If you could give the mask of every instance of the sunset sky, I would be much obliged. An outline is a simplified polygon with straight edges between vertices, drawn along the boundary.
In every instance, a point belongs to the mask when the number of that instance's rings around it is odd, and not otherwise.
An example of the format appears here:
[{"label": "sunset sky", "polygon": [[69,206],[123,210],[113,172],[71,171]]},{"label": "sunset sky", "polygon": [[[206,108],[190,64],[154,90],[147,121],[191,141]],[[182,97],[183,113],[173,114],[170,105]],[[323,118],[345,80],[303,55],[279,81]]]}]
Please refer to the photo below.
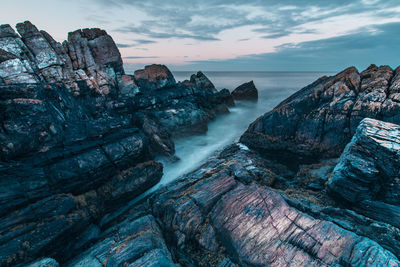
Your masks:
[{"label": "sunset sky", "polygon": [[290,0],[286,1],[264,0],[234,1],[210,0],[195,1],[183,0],[149,0],[145,1],[123,0],[71,0],[67,1],[55,0],[2,0],[0,15],[0,23],[13,26],[20,21],[29,20],[39,28],[48,32],[58,41],[65,40],[68,32],[81,28],[94,27],[103,28],[112,36],[119,47],[124,61],[129,69],[136,69],[151,63],[167,64],[172,70],[199,70],[272,71],[337,71],[352,64],[361,69],[372,63],[378,64],[388,64],[396,68],[400,58],[400,0],[329,0]]}]

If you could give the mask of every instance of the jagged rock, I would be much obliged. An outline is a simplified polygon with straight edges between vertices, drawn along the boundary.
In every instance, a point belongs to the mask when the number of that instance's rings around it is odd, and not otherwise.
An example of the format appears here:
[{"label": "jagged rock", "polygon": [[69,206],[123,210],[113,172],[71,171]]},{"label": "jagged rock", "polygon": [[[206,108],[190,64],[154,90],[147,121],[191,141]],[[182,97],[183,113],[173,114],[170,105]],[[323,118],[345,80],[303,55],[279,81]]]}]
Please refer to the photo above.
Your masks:
[{"label": "jagged rock", "polygon": [[86,251],[81,255],[71,261],[68,266],[141,266],[175,266],[170,253],[162,237],[162,233],[153,216],[148,215],[137,219],[128,219],[109,229],[103,233],[102,240]]},{"label": "jagged rock", "polygon": [[[348,227],[345,216],[337,219],[327,216],[321,219],[317,219],[322,213],[323,209],[318,210],[311,216],[301,212],[290,204],[278,193],[261,185],[263,179],[258,175],[268,168],[278,170],[279,166],[260,158],[250,151],[234,146],[224,150],[217,158],[209,161],[193,172],[185,176],[180,180],[154,193],[151,200],[154,214],[161,222],[162,230],[171,242],[170,246],[179,258],[196,265],[204,266],[225,264],[227,256],[240,265],[281,266],[290,262],[295,262],[301,266],[331,266],[337,264],[364,266],[382,265],[387,266],[400,264],[396,256],[375,242],[362,236],[368,235],[380,242],[385,239],[385,246],[396,252],[396,242],[389,238],[385,238],[385,234],[374,233],[367,227],[369,221],[365,220],[365,227],[355,230],[357,217],[353,217],[353,231],[357,231],[360,235],[344,229]],[[253,183],[246,186],[240,182],[241,178],[234,174],[239,170],[247,174]],[[336,224],[344,224],[343,229]]]},{"label": "jagged rock", "polygon": [[175,146],[172,140],[171,134],[169,133],[159,121],[148,114],[138,114],[136,117],[137,122],[136,122],[150,141],[150,147],[151,153],[157,155],[172,156],[175,152]]},{"label": "jagged rock", "polygon": [[[255,186],[248,187],[241,185],[226,195],[222,199],[216,206],[213,212],[212,219],[215,227],[222,237],[222,242],[230,249],[232,254],[237,256],[237,260],[244,265],[249,264],[258,265],[281,266],[293,262],[302,266],[325,265],[329,266],[337,264],[354,265],[362,266],[400,264],[396,257],[371,240],[357,236],[350,232],[343,229],[332,223],[316,220],[293,209],[276,193],[267,189],[261,189]],[[364,249],[368,249],[372,256],[364,253]]]},{"label": "jagged rock", "polygon": [[84,29],[69,33],[68,38],[62,45],[58,43],[47,33],[43,31],[39,31],[31,22],[27,21],[17,24],[17,29],[20,34],[20,38],[9,25],[2,25],[0,35],[0,48],[14,55],[17,57],[0,63],[0,76],[6,84],[23,83],[36,83],[44,81],[52,83],[57,82],[63,82],[69,87],[78,95],[80,94],[80,87],[77,82],[82,81],[95,92],[102,95],[106,95],[114,91],[118,86],[118,78],[124,74],[121,56],[113,40],[104,30],[96,29]]},{"label": "jagged rock", "polygon": [[120,94],[124,96],[133,97],[137,94],[139,93],[139,89],[137,85],[135,84],[133,76],[129,75],[122,75],[120,79],[119,80],[119,86],[118,84]]},{"label": "jagged rock", "polygon": [[366,217],[352,210],[330,206],[322,206],[316,205],[304,199],[298,200],[294,200],[285,196],[285,199],[289,205],[297,209],[314,217],[314,218],[333,222],[341,227],[358,235],[367,237],[380,244],[380,245],[394,254],[399,258],[400,252],[400,238],[400,229],[389,224]]},{"label": "jagged rock", "polygon": [[235,105],[234,100],[231,94],[228,89],[223,89],[218,92],[218,97],[222,99],[225,104],[230,107],[234,106]]},{"label": "jagged rock", "polygon": [[359,212],[372,218],[392,224],[397,227],[400,227],[400,217],[397,215],[400,210],[400,204],[399,200],[400,192],[400,126],[393,124],[371,119],[364,119],[358,127],[356,132],[351,141],[346,147],[328,183],[331,192],[357,206],[356,208]]},{"label": "jagged rock", "polygon": [[59,194],[41,200],[25,208],[18,210],[0,218],[1,224],[0,235],[0,264],[3,266],[11,266],[22,262],[31,261],[39,257],[44,255],[61,259],[65,253],[62,248],[65,244],[65,240],[70,240],[88,225],[89,218],[88,211],[79,207],[78,201],[69,195]]},{"label": "jagged rock", "polygon": [[360,74],[353,66],[332,77],[322,77],[310,85],[302,89],[281,103],[271,111],[263,115],[251,124],[240,140],[251,148],[270,154],[274,151],[278,154],[290,157],[297,155],[309,160],[315,157],[338,157],[350,140],[359,122],[365,117],[378,118],[394,122],[398,121],[398,116],[394,112],[400,104],[389,97],[396,99],[396,79],[393,79],[393,71],[387,66],[377,67],[373,65]]},{"label": "jagged rock", "polygon": [[209,91],[214,93],[218,92],[217,91],[215,87],[211,81],[200,71],[195,74],[191,75],[190,79],[190,83],[200,90]]},{"label": "jagged rock", "polygon": [[45,258],[38,260],[25,266],[26,267],[59,267],[59,266],[58,262],[51,258]]},{"label": "jagged rock", "polygon": [[149,89],[152,90],[159,89],[165,87],[174,86],[176,83],[175,79],[172,74],[166,66],[154,64],[152,65],[145,66],[145,68],[134,72],[134,76],[136,84],[143,90]]},{"label": "jagged rock", "polygon": [[231,96],[232,94],[233,99],[238,100],[254,100],[258,99],[258,91],[255,86],[253,81],[249,81],[251,82],[245,83],[243,84],[238,87],[232,91]]},{"label": "jagged rock", "polygon": [[[207,130],[207,123],[221,112],[227,112],[224,96],[199,88],[195,84],[176,83],[170,71],[164,66],[147,68],[149,84],[137,86],[135,77],[124,74],[121,57],[111,37],[99,29],[84,29],[69,33],[68,40],[60,44],[44,31],[40,31],[28,21],[17,25],[19,35],[8,25],[0,26],[0,204],[0,266],[20,265],[42,257],[52,257],[62,265],[81,252],[96,243],[101,242],[109,226],[126,217],[124,211],[136,197],[158,183],[162,175],[162,165],[152,159],[157,155],[162,154],[170,156],[174,153],[173,135],[186,134]],[[149,265],[174,266],[170,253],[162,243],[161,233],[152,226],[143,231],[158,232],[149,235],[156,244],[149,244],[147,254],[135,249],[144,241],[139,238],[132,245],[132,251],[119,252],[129,240],[123,240],[112,261],[117,265],[128,257],[132,266]],[[215,250],[215,242],[210,241],[214,234],[210,227],[204,232],[202,244]],[[151,213],[148,209],[144,211],[139,209],[128,216],[132,220]],[[165,87],[152,90],[164,83]]]}]

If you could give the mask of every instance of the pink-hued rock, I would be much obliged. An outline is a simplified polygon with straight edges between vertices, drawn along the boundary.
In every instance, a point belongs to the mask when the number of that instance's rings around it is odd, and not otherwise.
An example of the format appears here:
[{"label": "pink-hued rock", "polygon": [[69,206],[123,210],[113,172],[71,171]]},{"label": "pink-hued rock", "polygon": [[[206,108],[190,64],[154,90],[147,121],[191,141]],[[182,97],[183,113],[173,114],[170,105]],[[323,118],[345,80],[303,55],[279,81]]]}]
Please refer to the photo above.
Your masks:
[{"label": "pink-hued rock", "polygon": [[134,77],[137,84],[140,88],[159,89],[165,87],[172,86],[176,84],[176,82],[172,74],[169,70],[165,65],[160,65],[155,64],[151,65],[145,66],[145,68],[140,70],[136,70],[134,73]]},{"label": "pink-hued rock", "polygon": [[[236,254],[243,265],[271,266],[286,266],[292,263],[298,266],[330,266],[341,263],[350,266],[378,266],[386,264],[395,266],[399,264],[395,256],[381,247],[376,243],[368,239],[354,235],[354,233],[345,230],[330,222],[317,220],[290,207],[279,194],[269,189],[263,189],[256,186],[245,186],[241,185],[224,196],[214,209],[212,219],[214,226],[220,234],[223,243],[232,250],[232,254]],[[367,249],[370,253],[363,253]]]}]

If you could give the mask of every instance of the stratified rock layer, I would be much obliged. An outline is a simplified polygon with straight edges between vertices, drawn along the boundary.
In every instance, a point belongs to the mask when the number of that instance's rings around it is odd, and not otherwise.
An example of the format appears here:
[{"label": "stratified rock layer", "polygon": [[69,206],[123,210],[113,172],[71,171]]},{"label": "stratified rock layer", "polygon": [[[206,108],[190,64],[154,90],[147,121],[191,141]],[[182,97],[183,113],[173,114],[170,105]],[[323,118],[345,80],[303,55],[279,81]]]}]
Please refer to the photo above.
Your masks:
[{"label": "stratified rock layer", "polygon": [[346,147],[336,166],[330,179],[328,185],[333,194],[342,198],[356,206],[356,209],[363,214],[375,219],[386,222],[400,228],[400,197],[400,126],[393,124],[370,119],[364,119],[360,124],[352,140]]},{"label": "stratified rock layer", "polygon": [[31,22],[27,21],[17,25],[17,29],[20,35],[19,37],[9,25],[2,25],[0,29],[0,48],[13,56],[7,60],[2,59],[0,66],[0,76],[5,84],[26,83],[35,83],[46,82],[50,83],[59,82],[63,82],[73,90],[76,95],[81,94],[80,88],[78,82],[82,81],[94,92],[101,95],[107,95],[110,93],[114,93],[117,86],[117,78],[124,74],[121,56],[113,40],[105,31],[96,28],[92,29],[84,29],[69,33],[68,40],[62,44],[58,43],[47,33],[43,31],[39,31]]},{"label": "stratified rock layer", "polygon": [[[103,240],[104,231],[97,225],[104,215],[118,211],[135,198],[159,182],[163,172],[162,164],[153,160],[156,155],[174,156],[173,135],[186,135],[206,131],[208,122],[222,112],[229,112],[225,103],[225,96],[190,83],[177,83],[167,67],[159,65],[148,66],[134,75],[125,75],[120,54],[113,40],[103,29],[84,29],[69,33],[68,40],[62,44],[55,42],[45,31],[40,31],[29,21],[17,25],[18,34],[8,25],[0,26],[0,203],[0,266],[11,266],[31,262],[43,257],[51,257],[62,265],[97,241]],[[173,263],[155,222],[146,231],[155,232],[150,236],[156,240],[141,252],[136,250],[144,239],[137,239],[136,243],[121,241],[122,248],[128,243],[133,245],[123,250],[120,246],[110,260],[112,266],[128,262],[133,266],[166,264],[170,267]],[[143,234],[139,232],[123,237],[133,241],[132,235]],[[42,264],[38,261],[32,264]]]},{"label": "stratified rock layer", "polygon": [[251,124],[240,140],[250,147],[266,153],[275,152],[282,155],[286,154],[297,155],[307,159],[314,157],[338,157],[354,133],[359,122],[365,117],[376,118],[391,122],[400,122],[398,114],[400,103],[398,98],[399,68],[394,71],[388,66],[379,67],[372,65],[360,74],[353,66],[332,77],[322,77],[310,85],[302,89],[281,103],[271,111],[263,115]]}]

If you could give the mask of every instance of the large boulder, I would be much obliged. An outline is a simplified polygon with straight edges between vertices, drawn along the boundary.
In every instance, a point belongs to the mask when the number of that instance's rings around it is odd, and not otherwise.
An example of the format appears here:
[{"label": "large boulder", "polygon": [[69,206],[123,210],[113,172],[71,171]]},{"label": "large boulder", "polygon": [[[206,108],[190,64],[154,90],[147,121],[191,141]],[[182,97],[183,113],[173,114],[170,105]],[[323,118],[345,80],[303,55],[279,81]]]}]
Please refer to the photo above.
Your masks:
[{"label": "large boulder", "polygon": [[133,219],[129,218],[104,232],[100,238],[99,242],[67,264],[67,266],[132,266],[161,266],[170,267],[177,266],[173,263],[171,255],[164,241],[162,233],[153,216],[148,215],[138,218],[133,217]]},{"label": "large boulder", "polygon": [[255,86],[253,81],[251,81],[241,85],[232,91],[231,96],[232,94],[233,99],[238,100],[257,100],[258,98],[258,91],[256,87]]},{"label": "large boulder", "polygon": [[159,89],[165,87],[169,87],[175,85],[176,83],[175,79],[169,69],[164,65],[160,65],[154,64],[152,65],[145,66],[145,68],[134,72],[134,76],[136,84],[143,90],[152,90]]},{"label": "large boulder", "polygon": [[328,183],[328,187],[334,195],[349,202],[365,215],[394,225],[400,228],[400,202],[399,198],[400,194],[400,126],[393,124],[371,119],[364,119],[358,127],[356,132],[351,141],[346,147],[337,164]]},{"label": "large boulder", "polygon": [[260,117],[250,125],[248,129],[242,136],[240,140],[248,146],[269,155],[274,151],[278,154],[291,156],[296,155],[308,159],[324,157],[338,157],[354,133],[360,121],[366,117],[382,119],[386,121],[399,122],[399,118],[396,112],[400,106],[397,98],[399,70],[394,71],[388,66],[379,67],[372,65],[360,74],[353,66],[332,77],[322,77],[286,99],[271,111]]},{"label": "large boulder", "polygon": [[214,85],[203,72],[200,71],[195,74],[191,75],[190,79],[190,83],[194,85],[197,89],[211,92],[216,93],[217,91]]}]

